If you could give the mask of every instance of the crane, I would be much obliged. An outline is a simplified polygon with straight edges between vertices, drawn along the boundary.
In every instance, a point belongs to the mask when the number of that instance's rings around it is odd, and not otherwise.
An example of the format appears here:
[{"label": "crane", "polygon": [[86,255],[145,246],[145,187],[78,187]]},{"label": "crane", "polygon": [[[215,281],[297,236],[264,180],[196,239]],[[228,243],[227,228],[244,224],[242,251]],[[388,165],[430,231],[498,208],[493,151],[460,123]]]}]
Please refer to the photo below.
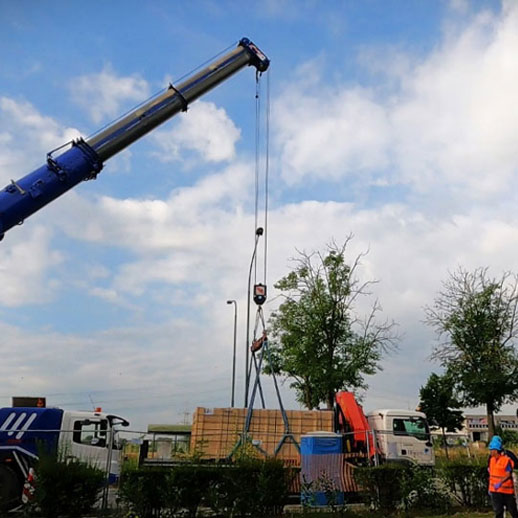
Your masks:
[{"label": "crane", "polygon": [[264,53],[248,38],[242,38],[236,47],[177,85],[170,84],[164,92],[159,94],[87,139],[79,138],[67,143],[48,153],[45,164],[17,181],[12,180],[0,193],[0,241],[4,236],[5,232],[16,225],[22,224],[25,219],[81,182],[96,178],[106,161],[161,124],[178,113],[187,110],[189,104],[246,66],[254,66],[259,73],[266,71],[270,62]]}]

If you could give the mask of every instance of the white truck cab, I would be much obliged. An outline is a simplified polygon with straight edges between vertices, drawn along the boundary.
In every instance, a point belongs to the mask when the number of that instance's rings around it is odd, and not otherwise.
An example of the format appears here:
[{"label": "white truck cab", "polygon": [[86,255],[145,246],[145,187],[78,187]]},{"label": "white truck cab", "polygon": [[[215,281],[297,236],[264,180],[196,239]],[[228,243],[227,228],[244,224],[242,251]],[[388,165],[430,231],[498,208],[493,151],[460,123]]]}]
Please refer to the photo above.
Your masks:
[{"label": "white truck cab", "polygon": [[421,465],[435,465],[435,457],[430,435],[429,427],[424,413],[415,411],[392,409],[381,409],[372,411],[367,414],[367,419],[371,428],[375,432],[377,450],[384,461],[411,462]]},{"label": "white truck cab", "polygon": [[[104,471],[108,471],[108,464],[110,483],[114,482],[120,474],[121,451],[119,445],[118,436],[114,425],[127,423],[124,419],[116,416],[100,412],[64,411],[59,439],[59,451],[63,453],[67,459],[76,459],[84,461]],[[110,437],[112,442],[110,446]]]}]

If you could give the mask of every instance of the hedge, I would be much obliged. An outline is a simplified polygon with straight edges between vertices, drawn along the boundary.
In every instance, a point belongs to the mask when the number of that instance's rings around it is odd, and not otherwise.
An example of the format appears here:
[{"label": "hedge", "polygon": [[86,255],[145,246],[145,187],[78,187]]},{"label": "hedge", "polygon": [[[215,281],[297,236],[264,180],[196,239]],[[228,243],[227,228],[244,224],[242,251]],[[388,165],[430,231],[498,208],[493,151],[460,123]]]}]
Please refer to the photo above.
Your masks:
[{"label": "hedge", "polygon": [[246,515],[259,516],[280,514],[287,498],[290,473],[279,460],[273,459],[264,460],[248,459],[231,465],[217,464],[188,464],[178,465],[171,468],[153,467],[143,467],[123,471],[119,492],[120,499],[127,507],[141,518],[159,517],[165,515],[186,514],[190,517],[196,516],[198,509],[203,506],[209,508],[218,516],[242,516]]},{"label": "hedge", "polygon": [[99,501],[105,481],[105,475],[103,471],[86,463],[76,460],[68,461],[45,455],[40,458],[35,467],[36,476],[34,498],[25,508],[25,513],[31,516],[36,512],[45,518],[68,517],[76,517],[88,514]]},{"label": "hedge", "polygon": [[429,467],[412,464],[388,463],[376,467],[358,468],[355,472],[355,478],[362,488],[365,499],[376,509],[383,509],[390,513],[398,510],[425,509],[441,513],[447,512],[455,505],[471,509],[486,509],[489,505],[487,464],[485,459],[479,460],[468,460],[449,461],[438,467]]}]

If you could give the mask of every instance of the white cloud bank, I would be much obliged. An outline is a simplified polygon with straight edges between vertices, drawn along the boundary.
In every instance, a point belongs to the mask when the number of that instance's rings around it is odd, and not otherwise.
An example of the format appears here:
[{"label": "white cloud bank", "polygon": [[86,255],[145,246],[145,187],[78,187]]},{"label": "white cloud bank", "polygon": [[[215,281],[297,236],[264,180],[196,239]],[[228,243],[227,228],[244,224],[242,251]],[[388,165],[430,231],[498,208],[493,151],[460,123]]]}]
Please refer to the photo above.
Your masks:
[{"label": "white cloud bank", "polygon": [[241,132],[230,119],[223,108],[219,108],[211,102],[198,101],[190,106],[187,114],[179,114],[179,122],[169,130],[156,132],[153,137],[159,148],[159,152],[155,155],[163,162],[177,161],[183,158],[186,151],[194,152],[197,158],[207,162],[215,162],[228,161],[236,157],[235,146],[240,137]]},{"label": "white cloud bank", "polygon": [[26,304],[43,304],[52,300],[55,291],[59,286],[58,276],[51,276],[51,271],[64,260],[62,253],[51,248],[51,233],[42,226],[34,226],[30,232],[22,237],[13,237],[7,246],[2,246],[0,256],[0,306],[11,307],[20,307]]},{"label": "white cloud bank", "polygon": [[306,83],[292,84],[275,103],[276,136],[282,162],[282,173],[287,183],[297,183],[361,177],[366,184],[372,177],[379,182],[404,184],[419,192],[448,187],[462,190],[462,194],[476,199],[490,197],[508,191],[510,183],[515,185],[518,160],[516,137],[518,131],[518,63],[515,57],[518,52],[518,6],[509,3],[502,16],[493,16],[486,12],[479,14],[465,30],[447,35],[443,43],[423,61],[402,69],[399,65],[400,57],[369,65],[379,71],[384,69],[391,82],[395,71],[405,70],[390,93],[354,86],[330,87],[320,84],[308,89]]},{"label": "white cloud bank", "polygon": [[107,64],[100,73],[84,75],[76,78],[69,84],[69,91],[74,102],[85,110],[93,122],[98,123],[106,119],[110,120],[121,116],[122,106],[129,102],[137,104],[146,100],[150,95],[148,82],[136,74],[132,76],[118,76],[111,65]]}]

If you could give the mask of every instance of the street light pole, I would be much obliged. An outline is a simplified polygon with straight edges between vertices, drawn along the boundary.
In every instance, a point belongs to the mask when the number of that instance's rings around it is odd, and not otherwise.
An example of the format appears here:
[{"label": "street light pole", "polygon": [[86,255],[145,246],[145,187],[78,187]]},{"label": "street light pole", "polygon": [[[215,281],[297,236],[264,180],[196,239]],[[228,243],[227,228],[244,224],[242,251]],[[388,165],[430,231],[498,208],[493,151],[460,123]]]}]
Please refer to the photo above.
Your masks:
[{"label": "street light pole", "polygon": [[233,345],[233,350],[232,373],[232,381],[231,402],[231,407],[234,408],[235,396],[235,380],[236,358],[236,343],[237,321],[237,304],[236,300],[227,300],[227,304],[234,304],[234,322]]},{"label": "street light pole", "polygon": [[247,408],[248,406],[248,397],[250,377],[249,362],[249,338],[250,316],[250,301],[251,283],[251,279],[252,271],[255,260],[257,250],[257,246],[259,238],[263,233],[264,231],[262,227],[258,227],[255,232],[255,239],[254,248],[251,260],[248,279],[247,302],[247,310],[246,333],[246,343],[245,378],[245,392],[244,407]]}]

